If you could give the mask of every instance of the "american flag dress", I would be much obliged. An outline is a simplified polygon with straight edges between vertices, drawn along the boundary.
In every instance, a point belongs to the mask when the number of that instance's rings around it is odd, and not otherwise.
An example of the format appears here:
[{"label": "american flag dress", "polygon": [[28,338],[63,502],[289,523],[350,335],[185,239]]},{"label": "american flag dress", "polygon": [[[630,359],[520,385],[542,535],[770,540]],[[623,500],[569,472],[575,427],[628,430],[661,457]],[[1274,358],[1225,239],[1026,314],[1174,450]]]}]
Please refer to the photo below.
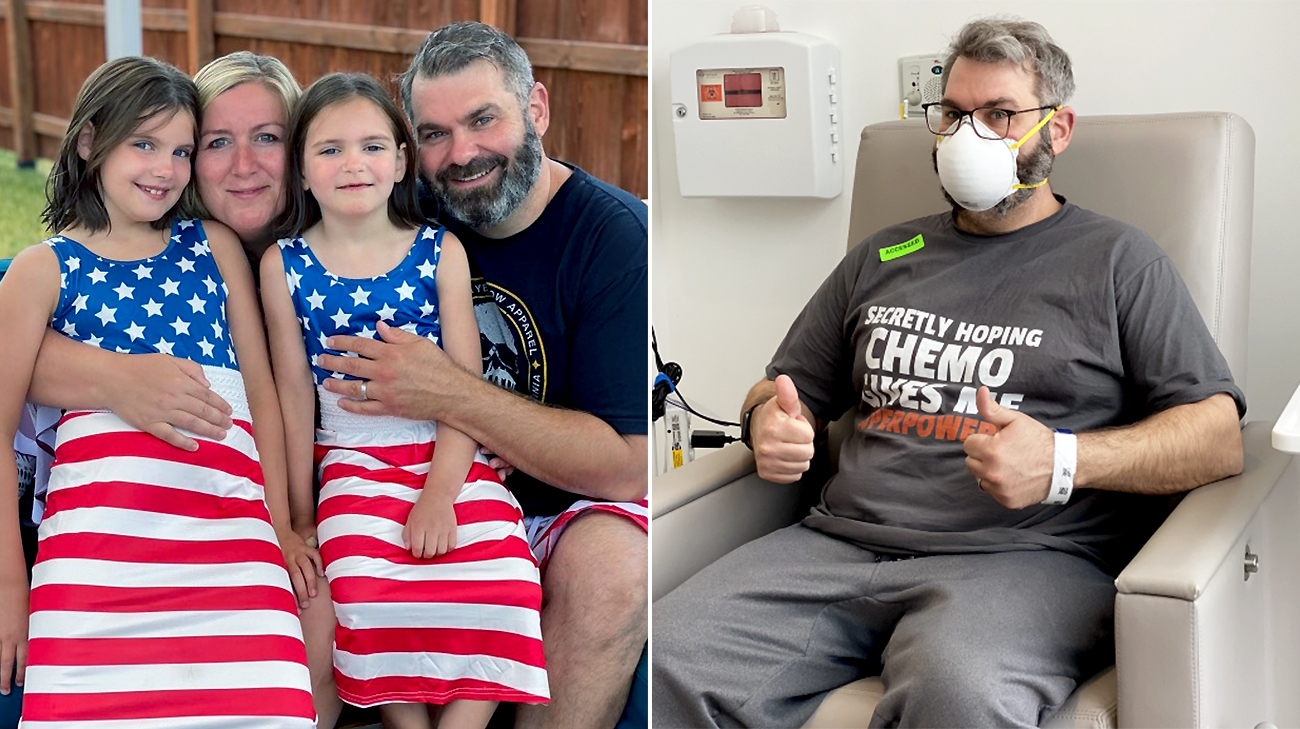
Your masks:
[{"label": "american flag dress", "polygon": [[110,350],[133,353],[162,352],[198,361],[215,390],[231,404],[235,423],[222,442],[198,438],[199,449],[191,454],[132,428],[110,412],[68,411],[59,424],[31,591],[29,657],[22,725],[31,729],[82,727],[167,729],[302,728],[315,726],[309,678],[294,596],[268,512],[242,379],[238,372],[225,314],[226,289],[198,221],[177,221],[165,251],[151,258],[128,262],[103,259],[73,240],[57,236],[46,241],[58,256],[63,288],[51,326],[71,337]]},{"label": "american flag dress", "polygon": [[341,376],[316,366],[320,353],[340,354],[325,348],[325,338],[341,333],[375,338],[378,320],[440,342],[436,275],[444,228],[426,225],[417,232],[408,255],[391,272],[371,279],[344,278],[328,272],[301,238],[279,240],[284,269],[318,390],[321,424],[316,436],[316,456],[319,473],[318,536],[338,620],[334,652],[335,674],[340,698],[358,707],[398,702],[441,704],[460,699],[539,703],[549,699],[540,630],[541,592],[538,569],[527,542],[519,505],[479,453],[454,504],[457,522],[456,549],[433,559],[415,559],[404,545],[401,532],[421,490],[436,448],[436,422],[350,414],[338,407],[339,396],[320,387],[327,378]]}]

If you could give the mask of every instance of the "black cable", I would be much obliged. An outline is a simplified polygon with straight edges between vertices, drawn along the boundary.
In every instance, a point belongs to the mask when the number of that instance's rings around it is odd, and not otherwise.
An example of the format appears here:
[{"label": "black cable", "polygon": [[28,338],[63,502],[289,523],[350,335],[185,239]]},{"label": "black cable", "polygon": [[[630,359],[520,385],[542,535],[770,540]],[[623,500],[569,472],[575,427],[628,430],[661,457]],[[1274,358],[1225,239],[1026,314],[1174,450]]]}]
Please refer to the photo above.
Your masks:
[{"label": "black cable", "polygon": [[664,372],[664,363],[659,353],[657,346],[657,340],[654,328],[652,324],[652,351],[654,355],[657,368],[659,372]]},{"label": "black cable", "polygon": [[676,393],[681,402],[679,407],[689,413],[714,424],[730,427],[740,427],[739,423],[716,419],[702,414],[689,405],[681,391],[677,386],[683,375],[682,368],[675,362],[664,363],[657,348],[657,339],[652,325],[652,349],[657,367],[662,376],[670,381],[666,384],[663,379],[657,378],[653,387],[652,408],[652,421],[657,420],[663,415],[663,405],[669,391]]},{"label": "black cable", "polygon": [[724,447],[731,443],[739,441],[738,437],[731,436],[726,434],[721,431],[714,431],[694,430],[691,434],[690,441],[692,448],[698,448],[715,449]]},{"label": "black cable", "polygon": [[667,402],[694,415],[699,418],[718,425],[730,427],[740,427],[740,423],[731,422],[713,418],[698,412],[691,407],[685,400],[680,390],[675,390],[676,393],[681,402],[669,400]]}]

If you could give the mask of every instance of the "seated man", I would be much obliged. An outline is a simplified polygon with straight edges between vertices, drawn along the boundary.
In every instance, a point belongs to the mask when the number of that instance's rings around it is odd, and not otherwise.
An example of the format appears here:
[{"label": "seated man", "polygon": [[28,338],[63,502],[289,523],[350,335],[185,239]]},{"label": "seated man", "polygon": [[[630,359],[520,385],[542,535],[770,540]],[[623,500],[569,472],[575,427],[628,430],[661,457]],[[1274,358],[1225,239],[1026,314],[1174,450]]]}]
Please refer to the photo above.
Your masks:
[{"label": "seated man", "polygon": [[466,433],[518,468],[506,481],[523,508],[531,546],[541,568],[543,595],[541,627],[552,698],[548,706],[520,705],[515,726],[608,729],[622,713],[646,637],[647,567],[646,527],[648,373],[646,355],[648,246],[646,205],[632,195],[546,155],[541,141],[550,124],[549,98],[522,48],[504,32],[478,22],[457,22],[432,31],[401,78],[401,95],[419,143],[419,162],[432,213],[462,240],[471,262],[476,314],[483,339],[485,381],[460,368],[428,340],[397,329],[382,328],[382,341],[338,337],[335,346],[363,357],[322,356],[322,366],[366,380],[330,380],[325,387],[357,399],[341,405],[349,411],[442,421]]},{"label": "seated man", "polygon": [[1175,494],[1241,471],[1240,419],[1245,402],[1169,258],[1141,231],[1069,204],[1046,184],[1053,159],[1069,145],[1076,115],[1066,104],[1074,88],[1069,58],[1038,24],[991,18],[963,27],[945,63],[943,100],[926,108],[927,125],[937,136],[934,163],[953,211],[885,228],[848,254],[800,314],[742,408],[743,436],[754,450],[759,476],[775,482],[795,482],[809,465],[815,431],[853,407],[856,427],[843,446],[838,471],[805,521],[740,547],[655,604],[654,713],[656,726],[800,726],[828,692],[865,675],[881,674],[886,690],[871,721],[873,726],[1034,726],[1091,674],[1113,661],[1114,577],[1167,514]]}]

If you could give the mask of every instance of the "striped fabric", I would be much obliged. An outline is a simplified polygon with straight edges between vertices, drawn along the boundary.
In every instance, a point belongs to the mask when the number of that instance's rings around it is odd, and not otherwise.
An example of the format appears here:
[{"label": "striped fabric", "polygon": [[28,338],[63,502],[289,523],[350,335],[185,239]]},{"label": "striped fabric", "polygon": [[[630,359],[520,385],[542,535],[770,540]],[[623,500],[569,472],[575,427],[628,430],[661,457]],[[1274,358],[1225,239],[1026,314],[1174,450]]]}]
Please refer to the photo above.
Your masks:
[{"label": "striped fabric", "polygon": [[578,500],[558,515],[527,517],[525,521],[528,539],[534,555],[544,573],[550,557],[563,533],[574,518],[580,515],[593,512],[609,513],[627,519],[648,533],[648,501],[644,499],[638,502],[614,502],[583,500]]},{"label": "striped fabric", "polygon": [[132,727],[186,729],[223,729],[236,727],[305,728],[315,726],[309,678],[294,597],[264,499],[261,472],[246,412],[222,441],[199,440],[199,451],[188,453],[132,428],[109,412],[71,412],[60,422],[37,560],[32,579],[29,657],[22,725],[31,729]]},{"label": "striped fabric", "polygon": [[[537,567],[525,539],[519,506],[479,454],[454,505],[457,521],[457,548],[434,559],[414,559],[402,541],[402,529],[423,485],[434,450],[436,424],[401,421],[396,427],[318,431],[316,452],[322,486],[318,511],[318,536],[338,620],[334,657],[339,696],[352,705],[367,706],[393,702],[442,704],[460,699],[539,703],[549,699],[540,630],[541,592]],[[328,423],[337,412],[323,396],[321,417]]]}]

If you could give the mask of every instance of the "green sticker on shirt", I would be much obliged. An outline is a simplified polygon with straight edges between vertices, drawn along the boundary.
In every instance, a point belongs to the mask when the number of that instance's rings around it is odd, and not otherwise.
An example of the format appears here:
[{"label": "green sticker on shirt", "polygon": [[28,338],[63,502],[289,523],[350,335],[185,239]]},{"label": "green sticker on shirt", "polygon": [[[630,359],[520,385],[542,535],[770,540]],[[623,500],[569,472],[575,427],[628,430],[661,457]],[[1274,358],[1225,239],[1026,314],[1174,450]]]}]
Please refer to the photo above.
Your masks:
[{"label": "green sticker on shirt", "polygon": [[924,243],[922,235],[918,234],[915,238],[900,244],[881,249],[880,252],[880,260],[883,262],[895,259],[911,253],[924,247]]}]

